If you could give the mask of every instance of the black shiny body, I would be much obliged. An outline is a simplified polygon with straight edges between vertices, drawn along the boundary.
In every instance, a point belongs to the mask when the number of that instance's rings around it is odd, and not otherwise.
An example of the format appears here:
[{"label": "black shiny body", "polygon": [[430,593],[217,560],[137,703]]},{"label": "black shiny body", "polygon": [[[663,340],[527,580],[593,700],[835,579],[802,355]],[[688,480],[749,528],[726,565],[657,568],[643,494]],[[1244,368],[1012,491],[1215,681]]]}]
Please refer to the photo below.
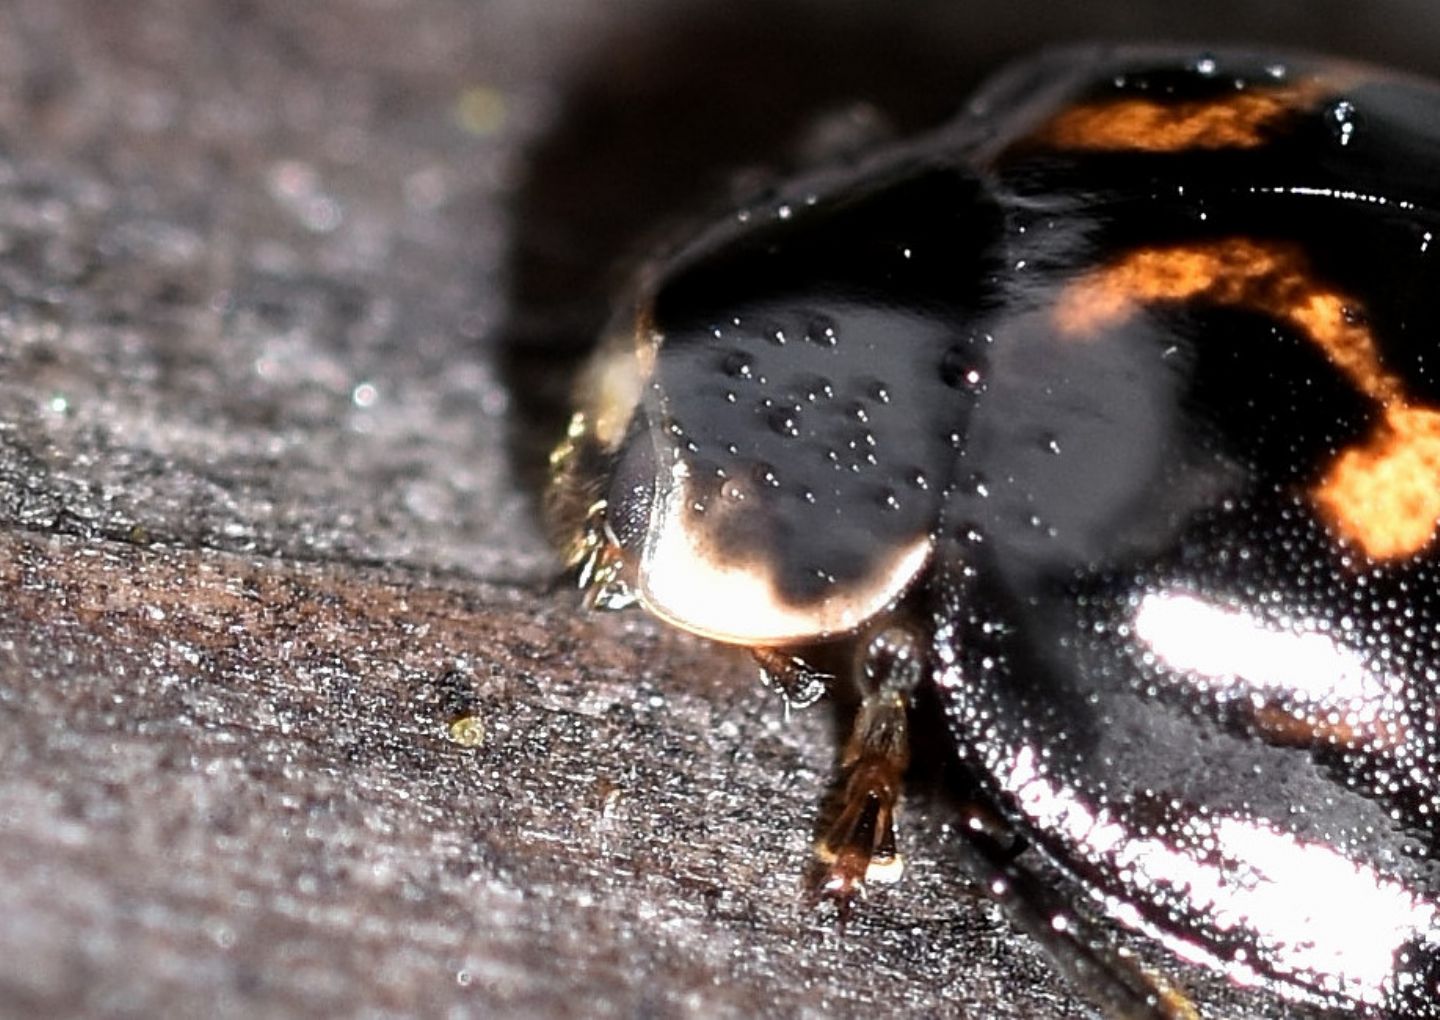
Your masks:
[{"label": "black shiny body", "polygon": [[[1440,405],[1440,272],[1427,242],[1440,223],[1440,94],[1431,85],[1362,79],[1252,149],[1207,152],[1068,154],[1020,149],[996,157],[996,186],[1010,210],[1003,260],[1015,267],[977,358],[983,378],[945,513],[934,610],[952,731],[1015,819],[1101,896],[1125,902],[1146,929],[1248,980],[1277,979],[1332,1005],[1418,1017],[1440,1015],[1436,904],[1440,899],[1440,562],[1432,543],[1414,554],[1378,562],[1335,535],[1304,494],[1341,448],[1361,440],[1380,411],[1298,331],[1266,313],[1195,300],[1169,303],[1077,346],[1037,325],[1057,280],[1128,248],[1240,236],[1294,243],[1325,285],[1355,298],[1388,366],[1418,403]],[[1383,690],[1376,710],[1404,720],[1401,741],[1366,741],[1318,732],[1292,740],[1257,721],[1257,705],[1303,719],[1347,710],[1347,700],[1323,685],[1313,697],[1241,672],[1203,680],[1167,664],[1165,637],[1137,638],[1137,611],[1147,597],[1180,600],[1191,635],[1243,663],[1230,628],[1203,605],[1252,620],[1267,633],[1325,635]],[[1397,896],[1417,903],[1389,948],[1415,984],[1374,994],[1347,968],[1375,949],[1367,919]],[[1205,877],[1238,889],[1251,865],[1284,896],[1237,896],[1227,911],[1201,892]],[[1119,840],[1083,839],[1085,823],[1058,819],[1079,806],[1119,827]],[[1334,939],[1334,968],[1290,944],[1298,936]],[[1327,884],[1331,860],[1322,847],[1368,871],[1350,883]],[[1152,76],[1180,90],[1197,87],[1193,70]],[[1227,59],[1220,80],[1266,72]],[[1333,109],[1349,102],[1354,134],[1342,135]],[[1258,656],[1304,654],[1279,642]]]},{"label": "black shiny body", "polygon": [[[894,599],[894,612],[925,621],[934,680],[960,753],[995,812],[1060,867],[1097,911],[1237,980],[1350,1015],[1440,1018],[1440,550],[1408,492],[1440,489],[1440,449],[1429,413],[1440,404],[1440,87],[1328,62],[1223,54],[1084,50],[1047,55],[997,78],[953,125],[852,166],[815,173],[692,241],[661,266],[642,301],[644,325],[662,340],[630,436],[653,432],[643,463],[683,463],[702,517],[743,477],[748,504],[709,533],[711,555],[766,565],[781,600],[804,608],[865,582],[897,544],[928,535],[930,558]],[[1337,479],[1382,446],[1394,454],[1355,497]],[[1392,511],[1421,536],[1383,545]],[[639,491],[631,471],[611,493],[612,505]],[[1140,100],[1139,129],[1126,128],[1126,101]],[[1098,119],[1068,124],[1065,112],[1094,108]]]}]

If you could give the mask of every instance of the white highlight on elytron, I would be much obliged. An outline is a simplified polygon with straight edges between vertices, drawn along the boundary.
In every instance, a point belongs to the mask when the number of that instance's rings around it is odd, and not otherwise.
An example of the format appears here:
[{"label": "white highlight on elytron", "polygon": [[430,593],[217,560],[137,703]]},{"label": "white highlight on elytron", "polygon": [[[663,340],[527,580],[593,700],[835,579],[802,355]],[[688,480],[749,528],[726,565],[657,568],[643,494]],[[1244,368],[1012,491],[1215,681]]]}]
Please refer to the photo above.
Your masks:
[{"label": "white highlight on elytron", "polygon": [[1371,721],[1382,710],[1397,705],[1403,686],[1399,678],[1375,673],[1359,653],[1317,629],[1314,624],[1283,621],[1280,627],[1243,611],[1215,604],[1186,592],[1158,592],[1144,595],[1134,615],[1134,632],[1167,668],[1190,674],[1181,678],[1219,693],[1241,681],[1251,690],[1274,696],[1283,694],[1303,707],[1345,710],[1356,724]]},{"label": "white highlight on elytron", "polygon": [[[1025,746],[999,777],[1034,824],[1073,846],[1080,857],[1101,865],[1153,902],[1184,901],[1214,932],[1250,932],[1254,962],[1361,1002],[1382,1005],[1394,979],[1397,952],[1408,942],[1431,931],[1440,913],[1435,903],[1420,899],[1367,864],[1351,860],[1330,846],[1301,839],[1262,820],[1230,815],[1194,816],[1185,822],[1183,848],[1158,838],[1127,838],[1126,829],[1107,808],[1095,809],[1041,770],[1035,749]],[[1257,971],[1242,960],[1217,959],[1203,947],[1172,932],[1146,924],[1132,905],[1104,901],[1123,922],[1147,931],[1179,955],[1223,970],[1241,984],[1258,981]]]}]

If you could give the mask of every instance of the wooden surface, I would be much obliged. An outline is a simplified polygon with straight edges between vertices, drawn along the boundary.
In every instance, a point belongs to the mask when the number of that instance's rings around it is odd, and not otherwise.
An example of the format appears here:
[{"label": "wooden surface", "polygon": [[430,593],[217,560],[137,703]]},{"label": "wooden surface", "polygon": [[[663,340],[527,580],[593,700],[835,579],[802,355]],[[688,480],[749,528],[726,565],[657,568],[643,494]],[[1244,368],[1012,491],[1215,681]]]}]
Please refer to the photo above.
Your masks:
[{"label": "wooden surface", "polygon": [[[902,129],[941,118],[986,69],[1032,43],[1079,34],[1255,36],[1426,66],[1440,47],[1426,4],[1211,4],[1202,18],[1160,3],[1073,5],[1039,20],[1022,5],[830,5],[410,0],[6,0],[0,21],[0,1016],[364,1015],[1089,1017],[1040,952],[966,881],[943,796],[917,796],[909,815],[910,876],[866,904],[843,934],[800,896],[800,873],[834,752],[835,716],[825,705],[788,717],[742,659],[630,615],[589,616],[562,587],[534,517],[535,486],[575,354],[594,332],[623,254],[713,200],[725,182],[779,162],[814,115],[868,98]],[[1287,1015],[1217,992],[1215,1015]],[[450,732],[461,717],[476,724],[470,746]]]}]

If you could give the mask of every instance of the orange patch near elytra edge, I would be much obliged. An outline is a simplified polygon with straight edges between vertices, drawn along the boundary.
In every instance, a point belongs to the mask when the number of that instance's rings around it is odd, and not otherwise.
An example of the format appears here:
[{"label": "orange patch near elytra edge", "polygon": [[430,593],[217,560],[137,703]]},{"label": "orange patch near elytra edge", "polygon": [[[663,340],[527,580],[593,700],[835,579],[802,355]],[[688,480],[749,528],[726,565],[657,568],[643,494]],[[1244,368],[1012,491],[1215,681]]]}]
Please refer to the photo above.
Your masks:
[{"label": "orange patch near elytra edge", "polygon": [[1359,713],[1343,711],[1321,715],[1307,711],[1295,712],[1274,704],[1266,704],[1255,709],[1251,721],[1259,732],[1271,742],[1287,746],[1304,747],[1327,743],[1343,746],[1365,745],[1392,749],[1404,746],[1409,730],[1403,721],[1373,709]]},{"label": "orange patch near elytra edge", "polygon": [[1313,496],[1330,518],[1343,522],[1359,522],[1360,528],[1353,536],[1372,558],[1388,559],[1411,554],[1431,543],[1440,515],[1440,411],[1399,405],[1387,409],[1383,425],[1360,447],[1348,449],[1338,457]]},{"label": "orange patch near elytra edge", "polygon": [[1400,379],[1383,368],[1376,344],[1357,303],[1312,277],[1297,246],[1237,238],[1200,244],[1140,249],[1076,280],[1061,293],[1053,314],[1060,333],[1078,337],[1124,320],[1149,304],[1191,300],[1257,311],[1292,325],[1317,345],[1355,387],[1383,408],[1383,419],[1362,445],[1341,451],[1311,495],[1333,529],[1376,559],[1391,559],[1418,553],[1433,541],[1440,518],[1440,411],[1408,403]]},{"label": "orange patch near elytra edge", "polygon": [[1312,104],[1318,91],[1312,86],[1241,91],[1212,100],[1168,102],[1149,98],[1125,97],[1069,107],[1036,131],[1035,139],[1055,148],[1097,151],[1172,152],[1199,149],[1251,148],[1266,142],[1266,130],[1283,118]]}]

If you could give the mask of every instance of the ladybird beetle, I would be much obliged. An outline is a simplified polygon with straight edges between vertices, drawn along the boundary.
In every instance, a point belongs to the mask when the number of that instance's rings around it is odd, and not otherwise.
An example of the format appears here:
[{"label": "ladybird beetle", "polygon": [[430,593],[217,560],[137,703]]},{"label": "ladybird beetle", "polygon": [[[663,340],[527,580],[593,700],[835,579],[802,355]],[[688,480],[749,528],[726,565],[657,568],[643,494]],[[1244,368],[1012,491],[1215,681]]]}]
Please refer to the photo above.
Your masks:
[{"label": "ladybird beetle", "polygon": [[[1041,917],[1047,946],[1108,1013],[1186,1018],[1202,1012],[1181,990],[1077,932],[1085,917],[1140,933],[1175,955],[1288,1000],[1353,1016],[1440,1018],[1440,268],[1440,85],[1320,58],[1095,48],[1045,54],[998,75],[943,129],[807,173],[685,240],[645,269],[583,377],[576,414],[554,457],[550,507],[592,603],[610,609],[635,602],[675,627],[753,650],[765,676],[798,702],[842,682],[863,692],[853,734],[842,755],[842,809],[818,841],[825,893],[842,903],[901,867],[892,822],[909,753],[906,717],[918,688],[930,684],[978,800],[962,836],[984,879],[1019,913]],[[1017,853],[1023,844],[1057,877],[1038,882]]]}]

